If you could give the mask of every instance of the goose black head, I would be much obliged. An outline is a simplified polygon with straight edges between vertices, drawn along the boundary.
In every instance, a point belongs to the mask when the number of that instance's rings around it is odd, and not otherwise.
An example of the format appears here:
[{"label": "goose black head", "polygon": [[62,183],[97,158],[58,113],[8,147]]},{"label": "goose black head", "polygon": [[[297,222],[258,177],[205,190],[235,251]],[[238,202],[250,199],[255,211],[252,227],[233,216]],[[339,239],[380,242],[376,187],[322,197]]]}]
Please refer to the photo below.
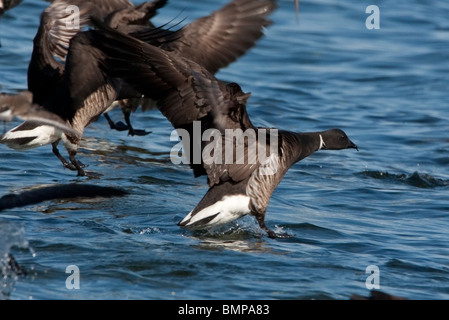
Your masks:
[{"label": "goose black head", "polygon": [[358,152],[358,147],[351,141],[343,130],[339,129],[330,129],[319,133],[320,137],[320,149],[334,150],[338,150],[352,148],[356,149]]}]

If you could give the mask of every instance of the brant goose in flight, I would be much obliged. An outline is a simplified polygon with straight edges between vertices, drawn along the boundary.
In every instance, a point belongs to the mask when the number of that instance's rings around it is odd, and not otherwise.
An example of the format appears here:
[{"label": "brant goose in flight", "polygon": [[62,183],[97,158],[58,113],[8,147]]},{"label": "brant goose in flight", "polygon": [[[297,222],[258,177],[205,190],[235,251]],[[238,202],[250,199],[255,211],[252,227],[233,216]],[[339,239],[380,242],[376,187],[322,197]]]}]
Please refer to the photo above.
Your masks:
[{"label": "brant goose in flight", "polygon": [[[209,189],[197,206],[178,224],[183,227],[200,228],[226,223],[247,214],[255,216],[260,226],[272,238],[280,236],[266,226],[265,216],[271,195],[286,173],[292,165],[319,150],[337,150],[357,147],[341,129],[332,129],[320,132],[307,132],[299,133],[266,128],[258,128],[253,125],[246,111],[246,104],[250,94],[243,92],[238,84],[219,81],[214,75],[201,65],[185,57],[166,51],[110,29],[93,30],[89,33],[94,39],[93,43],[109,57],[105,62],[105,68],[115,77],[119,77],[145,95],[158,101],[157,106],[178,132],[180,136],[195,176],[207,175]],[[229,135],[229,130],[237,135]],[[251,132],[256,139],[251,140]],[[194,134],[200,128],[200,134]],[[238,146],[244,147],[238,152]],[[194,160],[199,154],[200,160]],[[204,136],[209,133],[209,140]]]},{"label": "brant goose in flight", "polygon": [[[42,104],[53,95],[57,86],[61,81],[64,71],[64,66],[71,40],[77,33],[90,24],[90,16],[104,21],[113,28],[128,33],[137,31],[141,28],[156,28],[149,20],[156,14],[158,9],[164,6],[168,0],[158,0],[145,2],[137,7],[127,0],[96,0],[92,1],[76,0],[56,0],[42,12],[39,28],[33,41],[34,45],[28,69],[28,90],[34,93],[34,103]],[[142,130],[134,130],[129,121],[130,112],[135,110],[139,106],[134,103],[139,100],[132,100],[133,104],[129,101],[121,101],[113,106],[121,105],[127,125],[120,123],[114,124],[105,111],[105,115],[112,129],[123,130],[129,130],[129,135],[144,135],[149,133]]]},{"label": "brant goose in flight", "polygon": [[[165,4],[167,0],[156,0],[152,2],[148,2],[136,7],[127,0],[97,0],[93,1],[71,0],[56,0],[42,13],[40,25],[33,42],[33,50],[28,70],[28,88],[33,94],[33,103],[40,105],[62,117],[72,129],[66,132],[42,124],[34,121],[26,121],[3,135],[0,141],[15,149],[23,150],[51,143],[54,153],[67,168],[78,171],[78,175],[85,175],[82,163],[77,161],[74,157],[76,153],[85,127],[114,102],[111,84],[101,84],[91,89],[84,99],[77,97],[76,87],[83,84],[86,80],[80,77],[80,69],[87,76],[97,76],[96,82],[102,74],[95,74],[96,62],[94,53],[85,48],[81,47],[84,51],[78,52],[69,52],[71,39],[80,31],[82,27],[89,24],[90,16],[110,22],[111,26],[120,30],[131,31],[139,30],[136,24],[140,24],[146,28],[155,28],[148,20],[155,15],[157,9]],[[57,146],[61,138],[69,153],[70,163],[59,153]],[[70,53],[72,57],[72,65],[77,65],[74,71],[69,71],[67,59]],[[133,25],[128,27],[119,23]],[[91,109],[85,112],[86,107]]]},{"label": "brant goose in flight", "polygon": [[[64,118],[78,133],[77,137],[40,126],[25,123],[7,132],[0,141],[15,149],[26,149],[52,143],[54,153],[68,169],[77,170],[79,176],[85,175],[83,164],[75,159],[84,128],[105,111],[114,101],[126,98],[141,98],[142,94],[134,90],[119,80],[108,76],[107,71],[100,68],[104,56],[94,45],[95,39],[89,38],[89,32],[78,32],[71,38],[62,72],[57,65],[50,68],[38,68],[37,73],[52,69],[50,78],[55,79],[51,92],[46,93],[43,87],[44,97],[40,104]],[[253,46],[257,40],[263,36],[263,28],[272,23],[266,18],[276,7],[275,0],[234,0],[209,16],[200,18],[177,31],[165,30],[158,28],[136,29],[132,34],[175,54],[185,56],[201,64],[210,72],[214,73],[231,63]],[[57,145],[61,139],[69,154],[70,163],[58,152]],[[57,43],[56,47],[68,47]],[[84,72],[80,78],[80,70]],[[93,20],[100,20],[92,16]],[[55,69],[59,71],[52,74]]]}]

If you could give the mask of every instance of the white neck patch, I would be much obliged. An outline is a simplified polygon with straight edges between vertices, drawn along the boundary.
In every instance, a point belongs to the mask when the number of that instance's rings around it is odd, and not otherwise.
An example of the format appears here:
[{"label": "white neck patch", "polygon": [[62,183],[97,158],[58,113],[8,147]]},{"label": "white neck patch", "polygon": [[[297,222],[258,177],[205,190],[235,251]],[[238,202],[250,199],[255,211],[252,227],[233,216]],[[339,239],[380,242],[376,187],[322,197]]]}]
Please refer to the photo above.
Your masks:
[{"label": "white neck patch", "polygon": [[318,150],[320,150],[324,147],[326,147],[326,146],[323,139],[321,134],[319,134],[320,140],[320,144]]}]

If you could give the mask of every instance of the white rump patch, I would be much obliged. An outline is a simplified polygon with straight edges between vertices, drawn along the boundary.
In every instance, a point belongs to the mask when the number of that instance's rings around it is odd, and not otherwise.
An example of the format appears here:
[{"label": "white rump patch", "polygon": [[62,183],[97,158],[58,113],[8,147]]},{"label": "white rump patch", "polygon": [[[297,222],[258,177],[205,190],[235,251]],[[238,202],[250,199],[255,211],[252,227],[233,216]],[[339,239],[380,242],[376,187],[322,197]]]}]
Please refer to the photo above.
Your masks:
[{"label": "white rump patch", "polygon": [[[45,125],[41,125],[31,130],[19,130],[15,131],[17,127],[10,130],[4,134],[1,138],[0,142],[4,144],[13,149],[20,150],[25,150],[33,148],[38,147],[52,143],[61,138],[61,131],[52,126]],[[27,138],[31,138],[34,137],[34,139],[24,144],[20,144],[16,139]]]},{"label": "white rump patch", "polygon": [[[181,224],[190,221],[184,226],[196,229],[207,228],[207,227],[219,225],[227,223],[237,219],[249,213],[250,212],[249,207],[250,198],[245,195],[232,195],[230,196],[225,196],[219,201],[205,208],[192,216],[192,211],[180,222]],[[197,225],[201,220],[210,218],[214,216],[214,218],[206,223]]]}]

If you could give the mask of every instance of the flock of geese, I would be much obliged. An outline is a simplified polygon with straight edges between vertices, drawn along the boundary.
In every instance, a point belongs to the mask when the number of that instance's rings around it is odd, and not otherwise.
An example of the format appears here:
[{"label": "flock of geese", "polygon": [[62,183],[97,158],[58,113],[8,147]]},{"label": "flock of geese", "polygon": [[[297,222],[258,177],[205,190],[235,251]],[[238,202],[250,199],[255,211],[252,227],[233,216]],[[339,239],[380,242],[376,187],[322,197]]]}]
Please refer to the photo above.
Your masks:
[{"label": "flock of geese", "polygon": [[[85,176],[84,166],[76,157],[85,127],[115,107],[122,108],[126,124],[109,122],[112,129],[128,130],[129,134],[144,135],[148,132],[132,128],[130,116],[137,108],[158,108],[175,129],[191,133],[195,124],[201,124],[201,134],[211,129],[220,134],[211,141],[202,141],[199,152],[204,156],[205,149],[211,151],[212,161],[189,161],[195,177],[206,175],[209,189],[200,202],[178,225],[189,228],[204,228],[229,222],[247,214],[253,215],[262,229],[272,238],[283,237],[266,226],[265,216],[271,195],[292,165],[319,150],[337,150],[357,147],[341,129],[332,129],[320,132],[293,132],[254,126],[245,108],[250,95],[244,92],[236,82],[226,83],[214,77],[217,72],[245,54],[260,39],[271,22],[268,17],[277,7],[276,0],[233,0],[208,16],[200,18],[176,30],[172,27],[154,25],[151,20],[168,0],[155,0],[136,5],[126,0],[54,0],[42,14],[39,28],[34,39],[34,45],[28,69],[28,89],[15,95],[0,94],[0,120],[10,120],[15,116],[25,119],[23,123],[0,136],[0,142],[14,149],[22,150],[50,144],[53,152],[66,168],[76,171],[79,176]],[[212,148],[220,141],[224,147],[227,129],[256,132],[255,146],[243,139],[244,162],[236,156],[225,162],[225,151]],[[252,155],[262,148],[258,133],[268,132],[265,161],[249,161]],[[188,150],[189,160],[195,158],[194,138],[193,134],[189,141],[182,141]],[[74,14],[79,15],[79,27],[69,28],[67,23],[74,20]],[[68,160],[62,156],[57,147],[61,142],[68,153]],[[68,6],[75,6],[80,10],[68,11]],[[232,144],[235,149],[239,142],[233,140]]]}]

